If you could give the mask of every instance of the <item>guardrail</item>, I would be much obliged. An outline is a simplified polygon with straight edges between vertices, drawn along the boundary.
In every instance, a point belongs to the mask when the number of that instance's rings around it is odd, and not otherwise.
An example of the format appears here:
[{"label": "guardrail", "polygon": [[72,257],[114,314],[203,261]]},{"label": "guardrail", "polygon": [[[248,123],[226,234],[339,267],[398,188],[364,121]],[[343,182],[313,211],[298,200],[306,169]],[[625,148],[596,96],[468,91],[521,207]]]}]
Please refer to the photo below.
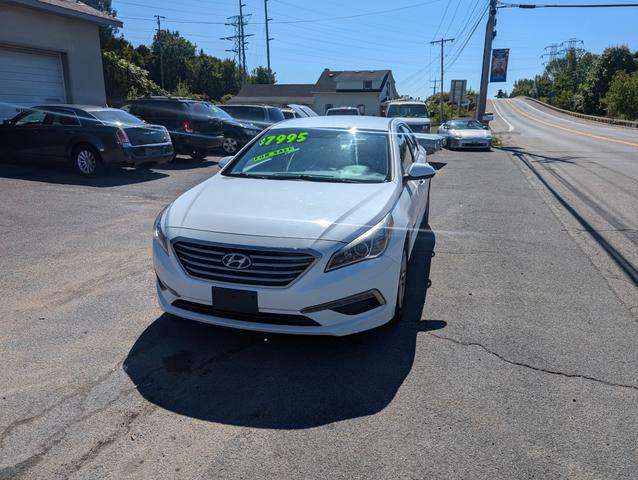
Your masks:
[{"label": "guardrail", "polygon": [[530,97],[524,96],[524,98],[528,99],[543,106],[556,111],[572,116],[585,119],[602,123],[605,123],[633,128],[638,128],[638,121],[631,121],[627,120],[603,117],[585,114],[574,112],[550,105],[537,99]]}]

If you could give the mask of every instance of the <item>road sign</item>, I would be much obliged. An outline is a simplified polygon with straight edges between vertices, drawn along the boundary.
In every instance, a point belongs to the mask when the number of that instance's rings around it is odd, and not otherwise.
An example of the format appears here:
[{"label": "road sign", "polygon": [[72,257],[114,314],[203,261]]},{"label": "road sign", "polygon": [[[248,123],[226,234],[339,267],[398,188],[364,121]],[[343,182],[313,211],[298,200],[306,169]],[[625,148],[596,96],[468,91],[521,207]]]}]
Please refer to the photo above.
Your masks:
[{"label": "road sign", "polygon": [[494,49],[492,52],[492,56],[491,71],[490,82],[506,82],[509,53],[509,49]]},{"label": "road sign", "polygon": [[451,80],[450,99],[451,104],[457,104],[461,102],[465,99],[467,80]]}]

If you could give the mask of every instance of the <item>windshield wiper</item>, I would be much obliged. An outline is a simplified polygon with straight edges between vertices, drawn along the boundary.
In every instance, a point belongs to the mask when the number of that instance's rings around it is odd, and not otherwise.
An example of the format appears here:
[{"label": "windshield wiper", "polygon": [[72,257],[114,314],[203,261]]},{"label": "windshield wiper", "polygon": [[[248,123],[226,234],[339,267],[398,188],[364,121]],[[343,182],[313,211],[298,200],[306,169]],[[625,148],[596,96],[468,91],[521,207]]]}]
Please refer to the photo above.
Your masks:
[{"label": "windshield wiper", "polygon": [[274,174],[267,177],[279,180],[299,180],[319,182],[349,183],[359,183],[357,180],[337,177],[326,175],[293,174],[292,174]]}]

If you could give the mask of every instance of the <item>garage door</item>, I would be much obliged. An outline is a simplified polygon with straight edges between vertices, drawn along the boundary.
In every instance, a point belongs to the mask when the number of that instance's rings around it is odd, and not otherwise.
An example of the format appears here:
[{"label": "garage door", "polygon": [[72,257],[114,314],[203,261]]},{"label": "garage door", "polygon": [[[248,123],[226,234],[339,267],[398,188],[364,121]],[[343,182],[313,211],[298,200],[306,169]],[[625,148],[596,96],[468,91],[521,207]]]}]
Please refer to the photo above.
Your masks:
[{"label": "garage door", "polygon": [[66,101],[65,95],[64,76],[60,54],[46,54],[0,47],[0,118],[11,118],[22,108],[43,103],[62,103]]}]

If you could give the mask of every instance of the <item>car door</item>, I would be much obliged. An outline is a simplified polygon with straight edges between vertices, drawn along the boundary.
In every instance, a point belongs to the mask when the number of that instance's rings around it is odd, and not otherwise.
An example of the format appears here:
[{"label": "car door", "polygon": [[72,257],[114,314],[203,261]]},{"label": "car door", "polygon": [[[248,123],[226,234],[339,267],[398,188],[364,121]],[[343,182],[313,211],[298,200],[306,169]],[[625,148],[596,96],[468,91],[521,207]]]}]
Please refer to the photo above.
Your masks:
[{"label": "car door", "polygon": [[[403,181],[404,185],[403,194],[405,197],[408,219],[408,223],[407,227],[410,233],[411,244],[410,249],[416,238],[416,231],[419,227],[419,210],[420,203],[419,186],[419,182],[415,180]],[[404,125],[398,125],[396,135],[401,166],[401,176],[405,177],[408,173],[411,166],[415,161],[410,143],[409,136],[411,132]]]},{"label": "car door", "polygon": [[[417,198],[418,204],[418,222],[420,225],[420,221],[426,210],[429,197],[430,179],[422,179],[417,182],[418,188],[418,194]],[[408,135],[409,145],[412,151],[415,163],[427,163],[427,155],[424,148],[419,144],[414,133],[410,131]]]},{"label": "car door", "polygon": [[29,110],[15,118],[12,124],[12,130],[11,134],[13,142],[13,154],[17,157],[25,158],[26,157],[40,157],[39,135],[43,128],[45,119],[48,113],[42,110]]},{"label": "car door", "polygon": [[74,111],[67,109],[51,108],[45,118],[43,127],[39,134],[39,144],[40,156],[47,159],[61,161],[66,160],[67,146],[68,142],[77,134],[80,127],[80,123],[78,118]]}]

